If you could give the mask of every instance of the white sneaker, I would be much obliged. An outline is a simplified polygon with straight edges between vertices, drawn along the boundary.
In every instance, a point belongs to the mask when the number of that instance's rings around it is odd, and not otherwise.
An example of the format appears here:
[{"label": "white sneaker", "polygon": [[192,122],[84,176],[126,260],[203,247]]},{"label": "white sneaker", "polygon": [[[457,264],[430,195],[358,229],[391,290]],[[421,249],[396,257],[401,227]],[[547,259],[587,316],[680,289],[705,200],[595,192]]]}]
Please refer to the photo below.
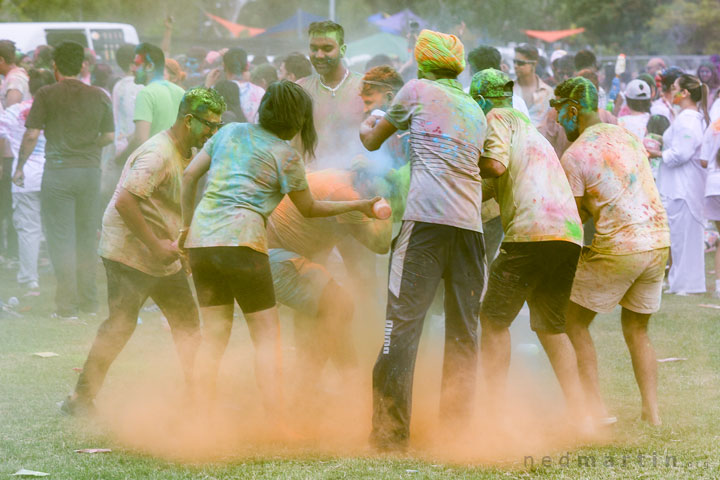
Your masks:
[{"label": "white sneaker", "polygon": [[35,281],[33,281],[26,284],[26,288],[29,290],[39,290],[39,283]]}]

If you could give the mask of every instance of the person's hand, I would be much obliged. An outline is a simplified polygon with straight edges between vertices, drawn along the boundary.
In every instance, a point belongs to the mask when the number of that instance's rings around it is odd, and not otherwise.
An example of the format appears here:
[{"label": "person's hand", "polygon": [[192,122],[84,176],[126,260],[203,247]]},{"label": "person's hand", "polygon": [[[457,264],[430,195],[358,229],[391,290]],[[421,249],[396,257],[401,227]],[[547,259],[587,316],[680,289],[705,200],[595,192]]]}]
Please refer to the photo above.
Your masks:
[{"label": "person's hand", "polygon": [[214,86],[220,79],[223,71],[219,68],[215,68],[208,73],[205,80],[205,87],[210,88]]},{"label": "person's hand", "polygon": [[372,131],[380,117],[372,115],[370,115],[360,124],[360,134],[365,135]]},{"label": "person's hand", "polygon": [[646,149],[650,157],[654,158],[656,157],[660,157],[662,156],[662,152],[657,148],[652,148],[654,147],[647,148],[646,146]]},{"label": "person's hand", "polygon": [[17,186],[20,187],[24,187],[24,173],[23,169],[17,168],[12,178],[12,182]]},{"label": "person's hand", "polygon": [[382,199],[379,195],[373,198],[368,200],[363,200],[360,207],[359,211],[369,218],[373,219],[377,219],[373,209],[374,204]]},{"label": "person's hand", "polygon": [[178,250],[183,269],[187,275],[190,275],[191,271],[189,264],[189,260],[187,251],[184,247],[188,232],[188,228],[182,228],[177,239],[173,244]]},{"label": "person's hand", "polygon": [[154,249],[153,253],[158,259],[161,263],[166,265],[171,263],[178,259],[181,253],[176,242],[174,242],[168,239],[160,239]]}]

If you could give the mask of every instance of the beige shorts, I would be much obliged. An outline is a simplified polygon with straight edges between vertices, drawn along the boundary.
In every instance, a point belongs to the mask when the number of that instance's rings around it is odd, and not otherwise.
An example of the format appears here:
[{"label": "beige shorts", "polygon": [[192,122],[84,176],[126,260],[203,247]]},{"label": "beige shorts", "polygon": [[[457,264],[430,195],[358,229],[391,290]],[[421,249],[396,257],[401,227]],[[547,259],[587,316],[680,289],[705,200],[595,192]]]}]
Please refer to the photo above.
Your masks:
[{"label": "beige shorts", "polygon": [[625,255],[610,255],[596,252],[589,249],[583,249],[576,272],[570,298],[571,301],[587,309],[600,313],[609,313],[619,304],[623,307],[636,313],[649,314],[658,312],[661,301],[663,279],[669,253],[669,247],[649,251]]}]

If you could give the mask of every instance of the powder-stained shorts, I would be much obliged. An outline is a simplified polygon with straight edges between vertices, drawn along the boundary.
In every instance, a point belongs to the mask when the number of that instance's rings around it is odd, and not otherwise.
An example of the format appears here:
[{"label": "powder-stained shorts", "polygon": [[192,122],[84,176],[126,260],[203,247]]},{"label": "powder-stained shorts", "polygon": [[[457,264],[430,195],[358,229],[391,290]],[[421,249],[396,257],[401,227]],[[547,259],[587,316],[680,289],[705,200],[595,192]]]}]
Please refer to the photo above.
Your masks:
[{"label": "powder-stained shorts", "polygon": [[604,313],[612,311],[618,304],[631,311],[643,314],[656,313],[660,307],[664,274],[669,254],[669,247],[649,251],[624,255],[612,255],[599,253],[589,249],[583,249],[578,266],[570,298],[572,302],[595,312]]},{"label": "powder-stained shorts", "polygon": [[333,279],[329,272],[321,265],[313,262],[293,252],[281,249],[269,249],[270,266],[272,273],[275,294],[278,302],[304,314],[313,316],[317,314],[321,297],[325,288]]},{"label": "powder-stained shorts", "polygon": [[200,307],[228,305],[236,301],[245,314],[266,310],[276,305],[271,272],[268,255],[244,246],[232,247],[219,246],[215,247],[189,248],[190,264]]},{"label": "powder-stained shorts", "polygon": [[481,308],[481,317],[501,326],[508,327],[517,316],[526,300],[530,310],[530,325],[534,331],[561,333],[565,332],[565,314],[581,249],[579,245],[564,241],[544,241],[542,242],[507,242],[502,244],[499,254],[491,266],[487,290]]}]

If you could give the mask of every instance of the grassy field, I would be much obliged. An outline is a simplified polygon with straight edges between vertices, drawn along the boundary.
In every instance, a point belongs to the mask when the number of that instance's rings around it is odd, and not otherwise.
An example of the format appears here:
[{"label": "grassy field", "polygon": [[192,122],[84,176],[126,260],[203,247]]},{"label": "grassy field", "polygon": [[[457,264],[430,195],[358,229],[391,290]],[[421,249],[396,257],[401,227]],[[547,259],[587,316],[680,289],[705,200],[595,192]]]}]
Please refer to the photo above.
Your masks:
[{"label": "grassy field", "polygon": [[[399,478],[720,478],[720,348],[720,311],[698,305],[720,303],[709,295],[685,297],[665,296],[661,312],[653,317],[651,334],[659,359],[678,356],[687,360],[659,364],[659,394],[664,425],[656,430],[639,421],[639,397],[619,326],[619,312],[598,317],[592,329],[599,354],[603,389],[610,409],[620,420],[604,441],[586,445],[564,431],[560,396],[544,355],[514,353],[511,380],[513,396],[512,415],[505,423],[483,417],[481,389],[478,396],[478,416],[463,435],[441,435],[436,420],[442,329],[438,316],[428,319],[417,366],[412,447],[405,456],[377,456],[365,446],[369,425],[369,373],[382,336],[381,300],[356,321],[362,367],[356,387],[350,392],[338,392],[338,374],[326,372],[323,396],[292,405],[302,438],[290,441],[274,439],[264,428],[253,379],[251,350],[245,326],[238,320],[221,374],[224,405],[217,411],[196,415],[181,407],[182,384],[170,337],[159,312],[144,311],[134,337],[112,367],[98,400],[99,418],[92,420],[62,417],[56,405],[71,389],[104,313],[69,323],[51,319],[53,279],[44,272],[40,297],[25,297],[14,283],[14,270],[0,269],[0,299],[18,296],[23,317],[0,316],[0,477],[6,477],[22,468],[50,473],[50,478],[64,479]],[[513,327],[513,343],[534,342],[523,315]],[[290,327],[284,311],[284,355],[291,366],[293,355]],[[111,448],[111,454],[74,453],[82,448]],[[104,273],[99,265],[100,295],[104,295]],[[57,357],[41,358],[33,353],[55,352]],[[293,375],[285,375],[290,386]]]}]

